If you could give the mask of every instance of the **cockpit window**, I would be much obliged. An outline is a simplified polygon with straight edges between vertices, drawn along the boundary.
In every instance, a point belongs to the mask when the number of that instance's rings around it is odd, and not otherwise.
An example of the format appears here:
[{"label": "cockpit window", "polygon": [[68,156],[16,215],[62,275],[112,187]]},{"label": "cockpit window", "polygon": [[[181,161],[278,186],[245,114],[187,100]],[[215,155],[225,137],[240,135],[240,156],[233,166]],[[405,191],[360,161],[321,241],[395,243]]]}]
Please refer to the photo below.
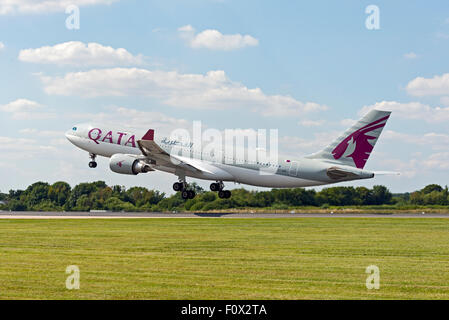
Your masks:
[{"label": "cockpit window", "polygon": [[73,127],[72,129],[73,131],[77,131],[77,127]]}]

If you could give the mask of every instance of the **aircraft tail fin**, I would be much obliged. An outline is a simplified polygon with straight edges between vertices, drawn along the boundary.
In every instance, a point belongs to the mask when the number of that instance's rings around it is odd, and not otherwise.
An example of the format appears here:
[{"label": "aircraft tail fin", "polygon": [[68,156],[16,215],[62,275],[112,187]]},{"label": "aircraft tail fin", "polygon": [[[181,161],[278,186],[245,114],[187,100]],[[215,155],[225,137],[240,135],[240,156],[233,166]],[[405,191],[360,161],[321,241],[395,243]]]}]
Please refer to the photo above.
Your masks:
[{"label": "aircraft tail fin", "polygon": [[333,162],[363,169],[391,113],[388,111],[372,110],[363,117],[347,130],[337,139],[321,151],[308,156],[305,158],[314,159],[318,159],[329,160]]}]

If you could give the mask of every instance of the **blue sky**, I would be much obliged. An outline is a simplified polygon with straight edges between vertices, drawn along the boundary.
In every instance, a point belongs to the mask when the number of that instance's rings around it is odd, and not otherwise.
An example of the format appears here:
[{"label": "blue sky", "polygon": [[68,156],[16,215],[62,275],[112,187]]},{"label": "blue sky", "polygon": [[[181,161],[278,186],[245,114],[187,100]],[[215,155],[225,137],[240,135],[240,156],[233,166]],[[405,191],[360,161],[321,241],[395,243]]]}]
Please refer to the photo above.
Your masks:
[{"label": "blue sky", "polygon": [[[51,182],[66,180],[72,184],[102,179],[111,184],[140,185],[169,192],[176,177],[162,173],[127,178],[109,172],[107,159],[100,160],[96,171],[87,168],[88,156],[65,141],[63,133],[75,123],[94,121],[108,122],[141,129],[152,127],[167,131],[200,119],[205,126],[222,130],[228,128],[279,128],[280,152],[298,157],[313,152],[329,143],[354,120],[373,107],[393,110],[393,114],[367,165],[367,169],[401,171],[400,177],[382,177],[353,184],[369,186],[382,183],[395,192],[415,190],[431,183],[449,184],[449,60],[449,3],[445,1],[277,1],[170,1],[96,0],[87,5],[84,0],[72,1],[58,0],[44,1],[34,0],[0,1],[0,153],[0,191],[22,188],[38,180]],[[72,3],[78,5],[80,12],[80,30],[67,30],[65,8]],[[367,5],[377,5],[380,13],[380,30],[368,30],[365,25]]]}]

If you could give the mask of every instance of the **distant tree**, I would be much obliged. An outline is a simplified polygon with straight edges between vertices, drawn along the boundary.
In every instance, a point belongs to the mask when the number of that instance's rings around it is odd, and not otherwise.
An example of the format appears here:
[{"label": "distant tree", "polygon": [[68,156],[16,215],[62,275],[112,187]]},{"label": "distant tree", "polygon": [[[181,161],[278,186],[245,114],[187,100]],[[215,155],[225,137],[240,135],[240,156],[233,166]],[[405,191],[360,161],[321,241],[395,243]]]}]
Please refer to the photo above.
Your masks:
[{"label": "distant tree", "polygon": [[49,184],[44,182],[38,182],[31,185],[25,190],[24,195],[23,193],[24,198],[23,200],[28,207],[31,208],[39,203],[48,199]]},{"label": "distant tree", "polygon": [[185,201],[182,198],[180,192],[173,194],[171,197],[165,198],[158,203],[156,207],[156,210],[163,211],[167,210],[170,211],[177,209],[184,205]]},{"label": "distant tree", "polygon": [[62,207],[59,206],[53,202],[49,200],[45,200],[41,202],[33,207],[33,210],[36,211],[57,212],[62,210]]},{"label": "distant tree", "polygon": [[[77,205],[78,200],[81,196],[85,195],[88,197],[99,189],[108,187],[104,181],[96,181],[98,182],[88,183],[82,183],[74,187],[71,192],[69,197],[64,206],[65,211],[69,211]],[[82,201],[86,201],[85,199]]]},{"label": "distant tree", "polygon": [[356,196],[358,200],[357,202],[360,202],[357,204],[366,205],[372,205],[374,201],[373,202],[373,198],[372,191],[371,190],[365,187],[357,187],[355,190]]},{"label": "distant tree", "polygon": [[271,192],[274,197],[273,201],[276,203],[282,203],[289,206],[312,206],[317,204],[315,198],[316,192],[313,190],[306,190],[302,188],[296,188],[294,189],[273,189]]},{"label": "distant tree", "polygon": [[352,187],[332,187],[330,188],[326,188],[321,191],[317,194],[317,201],[319,205],[326,204],[338,206],[352,205],[357,204],[354,199],[357,199],[356,190]]},{"label": "distant tree", "polygon": [[126,202],[123,201],[115,197],[110,197],[105,203],[105,208],[112,211],[125,211],[129,212],[131,211],[135,211],[135,208],[133,204]]},{"label": "distant tree", "polygon": [[8,195],[8,199],[14,199],[18,200],[23,195],[24,191],[22,190],[10,190]]},{"label": "distant tree", "polygon": [[0,200],[5,200],[9,203],[0,206],[1,210],[35,210],[58,211],[63,209],[67,211],[86,211],[94,209],[105,209],[117,211],[145,211],[202,210],[202,211],[249,207],[260,208],[285,209],[303,206],[319,206],[326,208],[330,206],[400,204],[433,205],[449,205],[449,191],[447,185],[443,188],[436,184],[429,185],[421,190],[411,193],[393,194],[384,186],[375,186],[371,189],[364,187],[335,187],[325,188],[318,192],[312,189],[308,190],[302,188],[288,189],[273,189],[269,191],[253,191],[242,189],[233,189],[231,199],[220,199],[216,192],[206,192],[196,184],[192,183],[192,187],[197,193],[197,197],[187,200],[183,200],[179,192],[169,196],[156,190],[149,190],[143,187],[133,187],[127,190],[124,186],[107,186],[103,180],[90,183],[82,183],[72,188],[65,182],[60,181],[50,185],[44,182],[38,182],[31,185],[25,190],[10,190],[8,194],[0,194]]},{"label": "distant tree", "polygon": [[133,187],[126,191],[127,198],[129,202],[130,202],[137,207],[140,207],[146,205],[154,205],[159,203],[165,197],[165,193],[160,193],[159,191],[149,190],[143,187]]},{"label": "distant tree", "polygon": [[429,193],[423,195],[423,203],[426,205],[446,205],[447,203],[447,197],[442,190],[441,192],[435,191],[433,191]]},{"label": "distant tree", "polygon": [[49,187],[48,192],[48,198],[52,201],[59,206],[63,206],[66,202],[70,195],[71,189],[70,185],[68,183],[64,182],[57,182],[55,183]]},{"label": "distant tree", "polygon": [[75,211],[89,211],[92,209],[93,205],[91,198],[87,194],[83,194],[77,199],[76,204],[72,209]]},{"label": "distant tree", "polygon": [[201,197],[201,200],[205,202],[211,202],[216,200],[217,198],[217,197],[216,193],[212,192],[206,192],[208,193],[204,193]]},{"label": "distant tree", "polygon": [[438,192],[442,192],[443,190],[443,189],[440,185],[436,184],[430,184],[423,188],[421,191],[424,194],[428,194],[435,191]]},{"label": "distant tree", "polygon": [[392,196],[391,192],[384,186],[379,185],[375,185],[372,190],[372,194],[374,202],[373,204],[379,205],[383,204],[387,204],[391,202]]},{"label": "distant tree", "polygon": [[417,192],[412,192],[410,196],[410,202],[411,204],[420,205],[424,204],[424,202],[423,193],[419,191],[415,191]]},{"label": "distant tree", "polygon": [[24,211],[28,210],[27,206],[22,202],[21,201],[16,199],[13,199],[9,201],[6,207],[8,210],[15,211]]},{"label": "distant tree", "polygon": [[205,190],[195,182],[189,184],[190,188],[196,192],[196,194],[200,194],[204,192]]}]

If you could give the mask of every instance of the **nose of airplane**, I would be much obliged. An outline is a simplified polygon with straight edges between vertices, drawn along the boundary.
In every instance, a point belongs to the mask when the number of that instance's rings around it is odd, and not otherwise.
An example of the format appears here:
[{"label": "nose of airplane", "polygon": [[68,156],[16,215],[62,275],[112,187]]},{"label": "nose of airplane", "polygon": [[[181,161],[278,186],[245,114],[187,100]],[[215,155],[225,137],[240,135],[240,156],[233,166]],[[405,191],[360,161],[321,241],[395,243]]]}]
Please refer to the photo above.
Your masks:
[{"label": "nose of airplane", "polygon": [[70,142],[71,138],[71,131],[70,130],[65,132],[65,136]]},{"label": "nose of airplane", "polygon": [[66,132],[65,135],[67,139],[71,142],[72,142],[73,138],[76,136],[77,128],[76,126]]}]

